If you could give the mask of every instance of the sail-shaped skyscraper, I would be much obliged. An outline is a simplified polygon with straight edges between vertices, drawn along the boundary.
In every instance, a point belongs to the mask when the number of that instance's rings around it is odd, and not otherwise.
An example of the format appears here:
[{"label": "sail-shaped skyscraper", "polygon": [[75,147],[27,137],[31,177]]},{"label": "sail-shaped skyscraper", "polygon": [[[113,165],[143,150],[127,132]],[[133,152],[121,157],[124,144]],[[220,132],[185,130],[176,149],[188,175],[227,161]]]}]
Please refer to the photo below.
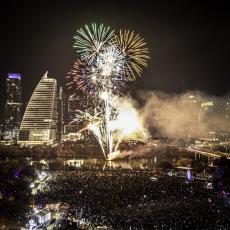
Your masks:
[{"label": "sail-shaped skyscraper", "polygon": [[47,145],[52,144],[56,141],[57,131],[57,83],[56,79],[48,78],[48,73],[47,71],[38,84],[33,93],[28,104],[21,123],[19,134],[18,143],[28,145],[34,145],[38,144],[40,145],[45,144]]}]

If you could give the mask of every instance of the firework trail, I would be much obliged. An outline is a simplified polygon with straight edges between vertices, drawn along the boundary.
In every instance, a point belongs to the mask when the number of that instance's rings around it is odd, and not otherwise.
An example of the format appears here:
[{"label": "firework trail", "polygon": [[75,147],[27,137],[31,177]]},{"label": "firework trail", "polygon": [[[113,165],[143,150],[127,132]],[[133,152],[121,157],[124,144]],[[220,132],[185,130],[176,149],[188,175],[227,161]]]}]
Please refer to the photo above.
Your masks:
[{"label": "firework trail", "polygon": [[93,132],[101,148],[105,158],[107,158],[107,155],[106,155],[104,147],[102,138],[100,130],[96,124],[90,124],[86,127]]}]

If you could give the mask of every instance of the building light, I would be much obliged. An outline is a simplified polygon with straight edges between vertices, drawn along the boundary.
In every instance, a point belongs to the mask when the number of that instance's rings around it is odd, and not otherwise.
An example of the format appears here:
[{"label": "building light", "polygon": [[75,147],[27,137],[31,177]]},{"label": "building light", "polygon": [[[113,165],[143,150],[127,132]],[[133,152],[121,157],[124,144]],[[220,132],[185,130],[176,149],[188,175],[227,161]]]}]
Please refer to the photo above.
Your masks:
[{"label": "building light", "polygon": [[8,73],[8,78],[11,79],[17,79],[21,80],[21,75],[17,73]]}]

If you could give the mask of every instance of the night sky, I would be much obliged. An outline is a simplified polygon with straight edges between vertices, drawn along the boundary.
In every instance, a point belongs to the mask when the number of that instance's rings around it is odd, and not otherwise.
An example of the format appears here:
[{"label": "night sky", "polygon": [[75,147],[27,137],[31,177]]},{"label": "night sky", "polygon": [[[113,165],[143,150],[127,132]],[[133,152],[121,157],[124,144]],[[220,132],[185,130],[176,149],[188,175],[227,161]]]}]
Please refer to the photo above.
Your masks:
[{"label": "night sky", "polygon": [[28,100],[34,88],[46,70],[50,71],[48,76],[57,78],[59,85],[63,85],[66,74],[73,62],[75,56],[75,51],[72,47],[74,34],[77,29],[92,22],[103,23],[116,29],[127,28],[134,30],[144,37],[150,50],[151,59],[148,67],[143,73],[142,78],[135,82],[134,88],[154,90],[158,89],[168,92],[179,93],[183,90],[189,90],[198,89],[210,94],[222,95],[230,91],[230,19],[229,8],[219,0],[215,5],[203,0],[203,5],[190,1],[183,1],[184,3],[173,1],[139,1],[139,4],[128,1],[24,1],[2,0],[0,4],[0,28],[1,32],[0,41],[0,86],[1,98],[3,98],[2,90],[5,78],[8,72],[16,72],[21,73],[23,78],[22,82],[24,101]]}]

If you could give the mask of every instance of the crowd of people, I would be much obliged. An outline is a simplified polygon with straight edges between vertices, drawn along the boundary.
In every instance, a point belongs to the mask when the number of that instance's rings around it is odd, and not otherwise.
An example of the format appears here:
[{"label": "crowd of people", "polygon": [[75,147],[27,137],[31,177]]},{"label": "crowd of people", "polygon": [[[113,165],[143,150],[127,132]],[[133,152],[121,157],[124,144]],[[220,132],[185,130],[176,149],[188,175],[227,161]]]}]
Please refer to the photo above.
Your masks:
[{"label": "crowd of people", "polygon": [[38,205],[59,202],[70,204],[66,214],[67,215],[83,219],[89,222],[94,226],[106,226],[111,229],[134,229],[138,230],[145,229],[230,229],[230,214],[228,206],[223,198],[216,192],[212,189],[205,188],[204,183],[206,182],[195,180],[189,181],[182,177],[160,175],[153,171],[123,170],[79,170],[73,171],[58,171],[52,173],[44,190],[38,193],[36,199]]}]

